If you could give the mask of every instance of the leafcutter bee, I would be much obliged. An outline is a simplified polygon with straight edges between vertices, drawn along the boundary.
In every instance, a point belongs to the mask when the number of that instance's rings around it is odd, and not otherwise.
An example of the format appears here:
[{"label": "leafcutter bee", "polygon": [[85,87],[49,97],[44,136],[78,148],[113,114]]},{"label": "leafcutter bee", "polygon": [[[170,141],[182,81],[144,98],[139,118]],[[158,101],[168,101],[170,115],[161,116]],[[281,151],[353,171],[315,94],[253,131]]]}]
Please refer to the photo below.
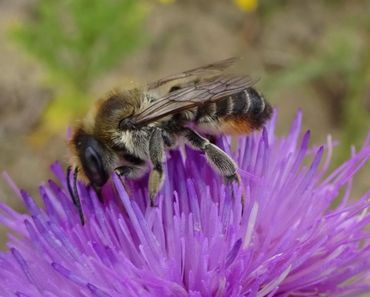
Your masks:
[{"label": "leafcutter bee", "polygon": [[139,88],[122,91],[115,91],[99,101],[84,121],[74,129],[70,144],[73,155],[73,169],[70,168],[69,173],[74,172],[73,185],[68,173],[68,185],[73,200],[79,211],[82,224],[84,220],[76,186],[78,171],[81,179],[92,186],[98,193],[114,171],[120,176],[132,179],[140,177],[151,167],[148,189],[151,206],[155,205],[155,198],[164,180],[165,151],[176,147],[180,140],[194,149],[202,151],[210,165],[228,182],[238,181],[237,166],[227,154],[207,139],[204,135],[232,134],[236,135],[245,134],[260,129],[271,116],[272,108],[264,98],[254,87],[255,81],[248,76],[228,74],[225,70],[237,61],[232,58],[212,64],[173,75]]}]

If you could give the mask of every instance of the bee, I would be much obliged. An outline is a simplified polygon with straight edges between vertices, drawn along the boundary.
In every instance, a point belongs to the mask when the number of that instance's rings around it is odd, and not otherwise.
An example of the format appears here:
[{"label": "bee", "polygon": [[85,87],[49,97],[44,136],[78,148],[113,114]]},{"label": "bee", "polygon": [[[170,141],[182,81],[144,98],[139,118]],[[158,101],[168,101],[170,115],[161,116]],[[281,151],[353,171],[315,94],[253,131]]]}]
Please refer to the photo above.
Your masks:
[{"label": "bee", "polygon": [[177,147],[180,142],[204,153],[209,164],[229,183],[239,180],[236,164],[228,155],[203,135],[217,136],[221,134],[234,135],[247,134],[261,128],[272,115],[272,107],[254,87],[255,81],[248,76],[228,74],[225,70],[235,63],[236,58],[231,58],[219,62],[173,75],[149,84],[142,88],[135,88],[123,91],[115,91],[99,101],[83,122],[75,127],[70,142],[73,158],[74,188],[70,182],[71,167],[68,172],[68,187],[72,198],[79,211],[82,224],[84,220],[76,186],[78,172],[83,181],[91,186],[99,193],[113,172],[122,177],[133,179],[139,178],[151,167],[148,185],[150,204],[155,207],[155,198],[164,181],[165,151]]}]

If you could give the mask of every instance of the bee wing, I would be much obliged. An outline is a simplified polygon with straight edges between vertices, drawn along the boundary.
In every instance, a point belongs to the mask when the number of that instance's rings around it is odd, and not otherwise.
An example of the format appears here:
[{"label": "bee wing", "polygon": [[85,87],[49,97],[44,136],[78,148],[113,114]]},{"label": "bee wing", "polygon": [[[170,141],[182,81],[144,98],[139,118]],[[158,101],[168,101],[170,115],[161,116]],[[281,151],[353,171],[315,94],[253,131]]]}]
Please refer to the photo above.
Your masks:
[{"label": "bee wing", "polygon": [[233,57],[223,60],[219,61],[215,63],[209,64],[208,65],[196,68],[176,74],[168,76],[164,78],[154,82],[148,84],[147,87],[148,92],[155,91],[160,88],[168,84],[173,86],[175,82],[188,81],[196,80],[199,78],[201,78],[218,75],[223,71],[232,66],[238,58]]},{"label": "bee wing", "polygon": [[185,110],[198,106],[211,103],[230,95],[240,92],[253,85],[256,81],[247,76],[218,75],[219,76],[204,80],[187,87],[174,91],[154,101],[143,110],[139,111],[139,113],[132,117],[133,123],[137,125],[144,125],[169,115],[178,113]]}]

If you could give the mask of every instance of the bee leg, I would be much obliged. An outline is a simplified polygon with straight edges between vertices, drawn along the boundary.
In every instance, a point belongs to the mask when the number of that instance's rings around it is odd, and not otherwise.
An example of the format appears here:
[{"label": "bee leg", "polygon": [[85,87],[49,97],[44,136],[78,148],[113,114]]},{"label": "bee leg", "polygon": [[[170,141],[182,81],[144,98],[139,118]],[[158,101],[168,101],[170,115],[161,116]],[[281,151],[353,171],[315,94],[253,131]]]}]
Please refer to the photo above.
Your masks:
[{"label": "bee leg", "polygon": [[153,165],[153,169],[150,174],[149,179],[149,193],[150,203],[153,208],[156,204],[155,198],[163,182],[164,178],[163,170],[164,154],[164,141],[161,129],[155,128],[152,133],[149,144],[149,151],[150,159]]},{"label": "bee leg", "polygon": [[121,177],[123,177],[121,176],[127,177],[131,176],[134,170],[134,168],[129,166],[123,165],[125,166],[121,166],[117,167],[114,169],[115,173]]},{"label": "bee leg", "polygon": [[[132,167],[124,165],[125,166],[116,167],[114,170],[115,173],[120,177],[128,177],[128,178],[136,176],[137,168]],[[123,186],[127,194],[130,196],[132,192],[131,190],[125,181],[121,179],[122,183]]]},{"label": "bee leg", "polygon": [[184,136],[189,144],[194,148],[200,150],[204,152],[208,161],[212,167],[224,177],[226,183],[229,184],[235,181],[239,184],[240,179],[237,173],[237,166],[233,160],[223,151],[207,139],[201,136],[189,128],[184,128]]}]

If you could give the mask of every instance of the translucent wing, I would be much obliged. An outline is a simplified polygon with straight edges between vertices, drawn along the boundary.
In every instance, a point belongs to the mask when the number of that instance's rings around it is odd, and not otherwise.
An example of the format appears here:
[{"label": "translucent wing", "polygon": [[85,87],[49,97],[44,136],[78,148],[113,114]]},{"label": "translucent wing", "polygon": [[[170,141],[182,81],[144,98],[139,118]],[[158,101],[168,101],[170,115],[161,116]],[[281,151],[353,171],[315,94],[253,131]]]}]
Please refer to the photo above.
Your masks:
[{"label": "translucent wing", "polygon": [[154,101],[148,106],[130,119],[134,125],[144,125],[169,115],[178,113],[185,110],[198,106],[211,103],[236,93],[240,92],[253,85],[256,82],[247,76],[220,75],[199,81],[197,81],[191,85],[176,90]]},{"label": "translucent wing", "polygon": [[160,80],[151,83],[146,86],[149,92],[161,87],[167,84],[173,85],[175,81],[189,81],[196,80],[201,77],[208,77],[218,75],[223,71],[233,65],[238,58],[233,57],[228,59],[227,59],[214,63],[204,66],[196,68],[173,75],[171,75]]}]

